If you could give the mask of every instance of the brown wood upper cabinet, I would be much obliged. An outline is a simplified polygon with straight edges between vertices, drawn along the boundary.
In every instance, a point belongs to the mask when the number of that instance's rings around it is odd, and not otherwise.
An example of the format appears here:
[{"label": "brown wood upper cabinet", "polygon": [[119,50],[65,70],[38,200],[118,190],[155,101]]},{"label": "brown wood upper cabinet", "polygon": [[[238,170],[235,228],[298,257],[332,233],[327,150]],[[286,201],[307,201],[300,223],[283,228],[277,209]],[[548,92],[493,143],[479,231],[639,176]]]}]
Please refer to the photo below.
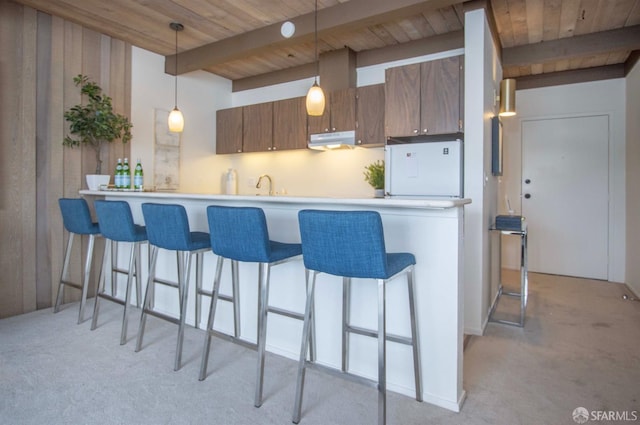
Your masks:
[{"label": "brown wood upper cabinet", "polygon": [[356,98],[356,144],[363,146],[383,146],[385,142],[384,116],[385,118],[385,88],[384,84],[357,87]]},{"label": "brown wood upper cabinet", "polygon": [[273,137],[272,150],[304,149],[307,148],[307,130],[306,97],[299,97],[273,102]]},{"label": "brown wood upper cabinet", "polygon": [[222,154],[238,153],[242,152],[243,140],[243,111],[241,107],[219,110],[218,109],[216,121],[216,154]]},{"label": "brown wood upper cabinet", "polygon": [[272,150],[273,132],[273,102],[243,106],[243,152],[259,152]]},{"label": "brown wood upper cabinet", "polygon": [[355,106],[356,88],[348,88],[333,91],[329,94],[325,93],[326,101],[325,111],[322,117],[308,117],[309,134],[315,134],[329,132],[355,130],[355,126],[356,118],[355,114],[356,108]]},{"label": "brown wood upper cabinet", "polygon": [[463,131],[463,90],[462,55],[433,61],[386,69],[385,102],[385,120],[386,136],[391,137],[404,137],[408,136],[456,133]]}]

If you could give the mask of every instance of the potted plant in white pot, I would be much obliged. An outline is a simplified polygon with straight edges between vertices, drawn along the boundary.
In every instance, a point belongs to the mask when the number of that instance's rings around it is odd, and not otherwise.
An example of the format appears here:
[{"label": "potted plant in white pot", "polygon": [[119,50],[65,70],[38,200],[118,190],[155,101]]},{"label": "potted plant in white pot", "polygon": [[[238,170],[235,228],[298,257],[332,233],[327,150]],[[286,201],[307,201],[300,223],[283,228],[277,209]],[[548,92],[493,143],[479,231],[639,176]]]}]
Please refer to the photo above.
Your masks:
[{"label": "potted plant in white pot", "polygon": [[365,181],[371,185],[374,189],[374,195],[376,198],[380,198],[384,197],[385,171],[384,161],[379,160],[366,166],[364,171]]},{"label": "potted plant in white pot", "polygon": [[130,141],[132,137],[131,132],[132,124],[126,116],[114,112],[111,98],[103,93],[101,87],[84,75],[80,74],[73,79],[76,86],[80,87],[81,95],[87,99],[87,103],[82,103],[74,106],[64,113],[64,117],[70,124],[69,135],[64,138],[63,145],[73,147],[83,145],[93,148],[96,156],[96,175],[87,174],[86,178],[89,189],[96,190],[109,183],[110,174],[102,175],[102,157],[104,146],[108,143],[119,140],[123,143]]}]

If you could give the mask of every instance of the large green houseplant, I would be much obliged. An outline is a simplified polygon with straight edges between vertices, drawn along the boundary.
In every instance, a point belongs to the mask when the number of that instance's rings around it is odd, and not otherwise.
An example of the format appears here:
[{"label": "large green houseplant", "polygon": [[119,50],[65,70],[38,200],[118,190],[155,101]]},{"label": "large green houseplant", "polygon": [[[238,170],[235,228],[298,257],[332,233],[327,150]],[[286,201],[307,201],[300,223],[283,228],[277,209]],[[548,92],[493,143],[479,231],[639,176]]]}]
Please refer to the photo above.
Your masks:
[{"label": "large green houseplant", "polygon": [[84,145],[90,147],[95,151],[96,163],[96,174],[102,174],[102,157],[104,146],[109,143],[119,140],[123,143],[130,141],[132,137],[131,132],[132,124],[126,116],[114,112],[111,98],[103,93],[101,87],[84,75],[80,74],[73,79],[76,86],[80,87],[81,95],[86,102],[81,103],[72,107],[64,113],[64,117],[70,124],[69,135],[64,138],[63,145],[73,147]]}]

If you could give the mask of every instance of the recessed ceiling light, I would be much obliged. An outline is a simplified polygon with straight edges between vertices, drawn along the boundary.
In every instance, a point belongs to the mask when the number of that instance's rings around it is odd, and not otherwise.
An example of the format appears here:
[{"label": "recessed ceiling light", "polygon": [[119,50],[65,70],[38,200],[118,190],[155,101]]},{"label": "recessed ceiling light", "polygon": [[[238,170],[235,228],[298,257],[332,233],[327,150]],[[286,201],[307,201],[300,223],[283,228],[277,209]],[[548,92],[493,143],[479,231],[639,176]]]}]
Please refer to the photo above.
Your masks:
[{"label": "recessed ceiling light", "polygon": [[290,38],[295,32],[295,24],[289,21],[287,21],[282,24],[281,28],[281,32],[282,36],[286,38]]}]

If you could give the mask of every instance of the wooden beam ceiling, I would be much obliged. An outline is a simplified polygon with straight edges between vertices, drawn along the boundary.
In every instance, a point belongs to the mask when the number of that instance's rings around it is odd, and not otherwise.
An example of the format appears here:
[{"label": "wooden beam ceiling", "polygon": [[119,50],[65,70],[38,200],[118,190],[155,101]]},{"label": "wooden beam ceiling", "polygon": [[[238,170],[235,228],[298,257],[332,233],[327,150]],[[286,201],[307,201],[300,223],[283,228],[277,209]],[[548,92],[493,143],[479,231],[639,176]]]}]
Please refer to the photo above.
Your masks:
[{"label": "wooden beam ceiling", "polygon": [[[178,54],[178,74],[206,68],[222,63],[251,56],[259,51],[271,50],[312,40],[314,35],[314,12],[296,17],[290,20],[296,27],[296,33],[290,38],[284,38],[280,33],[281,22],[276,23],[193,49]],[[319,35],[344,31],[365,26],[370,26],[401,18],[458,4],[460,0],[352,0],[319,10],[317,18]],[[175,62],[175,55],[167,55],[165,59],[165,73],[176,75]]]}]

